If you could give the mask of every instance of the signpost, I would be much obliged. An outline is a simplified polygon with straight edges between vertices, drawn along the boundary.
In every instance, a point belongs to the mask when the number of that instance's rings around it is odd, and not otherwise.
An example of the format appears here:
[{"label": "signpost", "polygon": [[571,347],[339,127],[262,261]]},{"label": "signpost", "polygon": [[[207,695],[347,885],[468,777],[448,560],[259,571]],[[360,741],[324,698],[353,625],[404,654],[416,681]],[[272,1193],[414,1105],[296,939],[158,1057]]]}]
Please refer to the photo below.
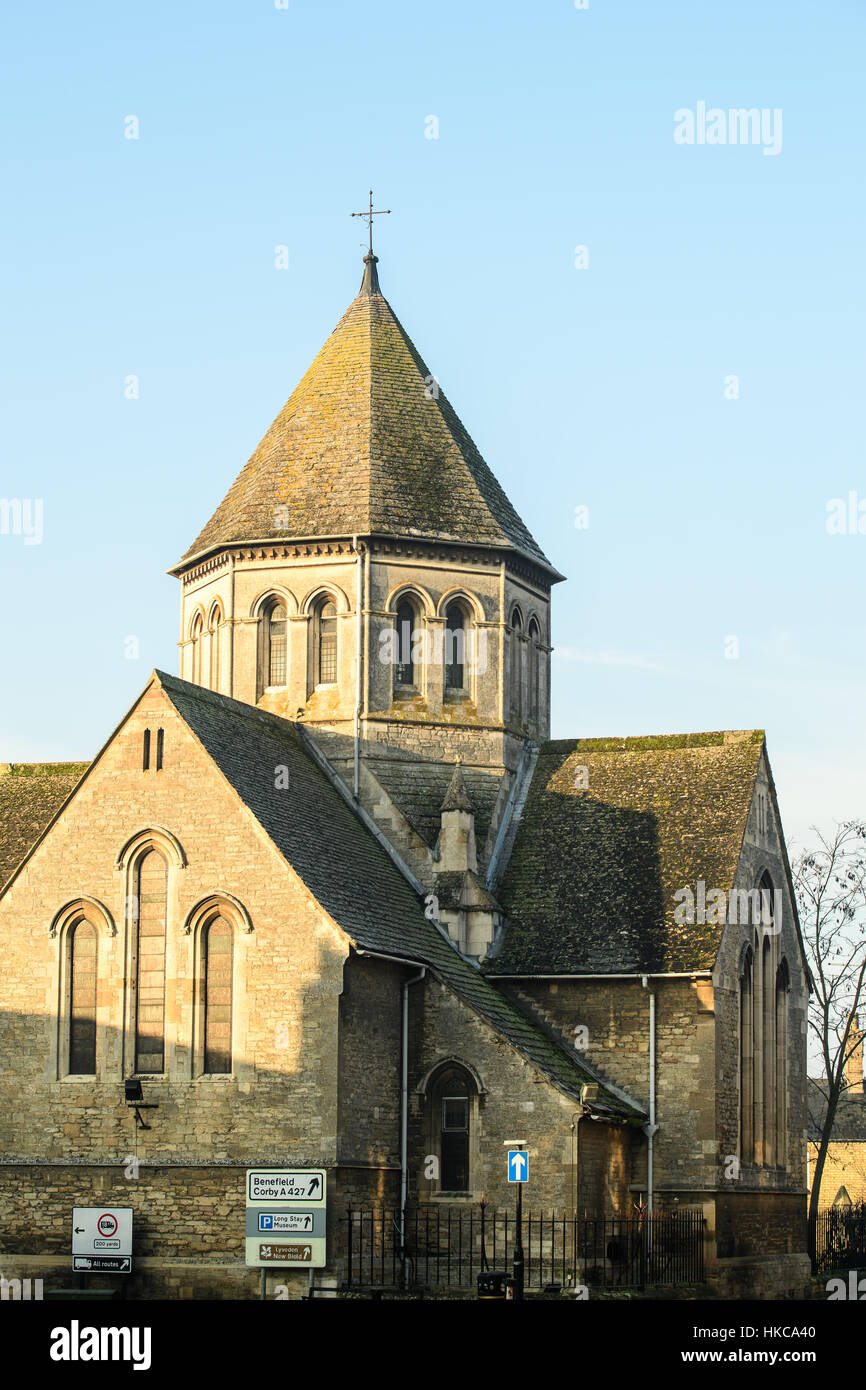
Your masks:
[{"label": "signpost", "polygon": [[523,1301],[524,1271],[524,1253],[522,1241],[522,1189],[524,1182],[528,1181],[529,1172],[528,1157],[524,1151],[525,1141],[505,1141],[508,1150],[507,1167],[507,1182],[517,1184],[516,1236],[513,1263],[514,1301]]},{"label": "signpost", "polygon": [[278,1169],[246,1170],[246,1265],[257,1267],[280,1266],[320,1268],[326,1265],[326,1198],[327,1176],[324,1169]]},{"label": "signpost", "polygon": [[104,1207],[74,1208],[72,1242],[73,1270],[81,1272],[99,1272],[132,1273],[132,1209]]}]

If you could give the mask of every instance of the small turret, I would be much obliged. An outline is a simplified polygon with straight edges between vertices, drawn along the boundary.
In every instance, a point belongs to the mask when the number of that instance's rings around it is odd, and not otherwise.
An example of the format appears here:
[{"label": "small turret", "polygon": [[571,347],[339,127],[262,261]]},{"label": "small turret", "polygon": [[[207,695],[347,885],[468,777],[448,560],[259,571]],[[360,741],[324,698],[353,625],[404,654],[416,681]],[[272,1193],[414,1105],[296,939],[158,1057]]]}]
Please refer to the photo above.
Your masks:
[{"label": "small turret", "polygon": [[501,910],[478,874],[475,828],[475,813],[466,785],[461,763],[458,759],[441,808],[441,826],[436,874],[436,891],[439,919],[459,949],[466,955],[483,957],[493,941],[502,916]]}]

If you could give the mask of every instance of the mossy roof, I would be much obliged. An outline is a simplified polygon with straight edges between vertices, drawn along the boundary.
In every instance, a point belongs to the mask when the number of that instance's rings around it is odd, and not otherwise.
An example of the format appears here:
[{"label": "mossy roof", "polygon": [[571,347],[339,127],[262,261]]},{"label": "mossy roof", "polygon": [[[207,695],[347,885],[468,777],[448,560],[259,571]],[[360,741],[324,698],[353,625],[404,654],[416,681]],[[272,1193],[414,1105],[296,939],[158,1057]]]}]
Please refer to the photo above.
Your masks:
[{"label": "mossy roof", "polygon": [[554,571],[501,488],[378,287],[378,280],[365,275],[364,284],[222,501],[180,562],[226,543],[374,534],[437,539],[517,549]]},{"label": "mossy roof", "polygon": [[[314,897],[359,948],[412,960],[430,967],[439,978],[570,1095],[578,1096],[582,1083],[599,1081],[595,1074],[532,1023],[515,1004],[460,955],[425,916],[424,903],[308,753],[291,721],[156,671],[156,676],[172,704]],[[614,1116],[635,1118],[642,1114],[638,1106],[602,1085],[598,1100]],[[275,779],[274,768],[285,767],[288,775]]]},{"label": "mossy roof", "polygon": [[4,885],[33,844],[43,832],[89,766],[88,762],[66,762],[62,763],[42,763],[8,764],[0,766],[0,889]]},{"label": "mossy roof", "polygon": [[484,968],[503,975],[671,972],[712,969],[723,926],[676,923],[674,892],[688,885],[696,893],[698,880],[727,892],[733,886],[764,739],[762,730],[748,730],[637,738],[552,741],[542,747],[510,859],[496,893],[509,919],[500,953]]}]

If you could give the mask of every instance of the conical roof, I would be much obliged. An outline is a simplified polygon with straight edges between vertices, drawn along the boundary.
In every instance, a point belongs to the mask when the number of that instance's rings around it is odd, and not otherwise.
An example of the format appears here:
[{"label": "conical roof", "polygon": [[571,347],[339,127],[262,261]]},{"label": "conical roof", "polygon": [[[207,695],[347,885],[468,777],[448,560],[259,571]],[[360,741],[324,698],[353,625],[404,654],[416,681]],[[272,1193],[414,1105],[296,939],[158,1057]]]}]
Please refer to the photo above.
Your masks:
[{"label": "conical roof", "polygon": [[474,812],[474,808],[468,794],[460,761],[458,759],[441,808],[442,813],[458,810],[459,811]]},{"label": "conical roof", "polygon": [[367,257],[361,289],[223,500],[183,558],[183,562],[226,543],[380,534],[512,547],[552,569],[468,435],[379,288],[375,257]]}]

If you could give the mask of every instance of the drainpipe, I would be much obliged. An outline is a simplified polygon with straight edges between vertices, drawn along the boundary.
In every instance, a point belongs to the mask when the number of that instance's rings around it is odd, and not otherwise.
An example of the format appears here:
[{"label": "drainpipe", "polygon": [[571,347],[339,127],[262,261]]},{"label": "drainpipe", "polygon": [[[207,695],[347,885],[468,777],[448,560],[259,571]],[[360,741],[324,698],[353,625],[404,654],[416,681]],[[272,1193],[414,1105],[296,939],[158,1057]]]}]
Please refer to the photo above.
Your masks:
[{"label": "drainpipe", "polygon": [[652,1248],[653,1180],[653,1147],[654,1135],[657,1131],[655,1100],[656,1081],[656,998],[648,976],[644,975],[642,979],[642,986],[648,990],[649,1000],[649,1123],[643,1128],[648,1140],[647,1161],[647,1207],[650,1220],[648,1226],[648,1250]]},{"label": "drainpipe", "polygon": [[360,754],[360,720],[362,684],[361,675],[362,639],[362,553],[358,548],[358,539],[356,534],[352,542],[356,557],[356,682],[354,719],[354,775],[353,792],[355,800],[359,800]]},{"label": "drainpipe", "polygon": [[233,552],[230,557],[230,592],[231,614],[228,629],[228,643],[229,647],[228,662],[228,675],[229,695],[234,699],[234,647],[236,638],[235,609],[235,583],[236,557]]},{"label": "drainpipe", "polygon": [[409,1284],[409,1266],[405,1256],[405,1216],[408,1188],[408,1023],[409,1019],[408,994],[410,986],[423,980],[426,974],[426,967],[422,967],[419,973],[403,981],[402,989],[401,1087],[401,1181],[400,1204],[400,1237],[403,1254],[403,1272],[404,1288],[408,1290]]}]

